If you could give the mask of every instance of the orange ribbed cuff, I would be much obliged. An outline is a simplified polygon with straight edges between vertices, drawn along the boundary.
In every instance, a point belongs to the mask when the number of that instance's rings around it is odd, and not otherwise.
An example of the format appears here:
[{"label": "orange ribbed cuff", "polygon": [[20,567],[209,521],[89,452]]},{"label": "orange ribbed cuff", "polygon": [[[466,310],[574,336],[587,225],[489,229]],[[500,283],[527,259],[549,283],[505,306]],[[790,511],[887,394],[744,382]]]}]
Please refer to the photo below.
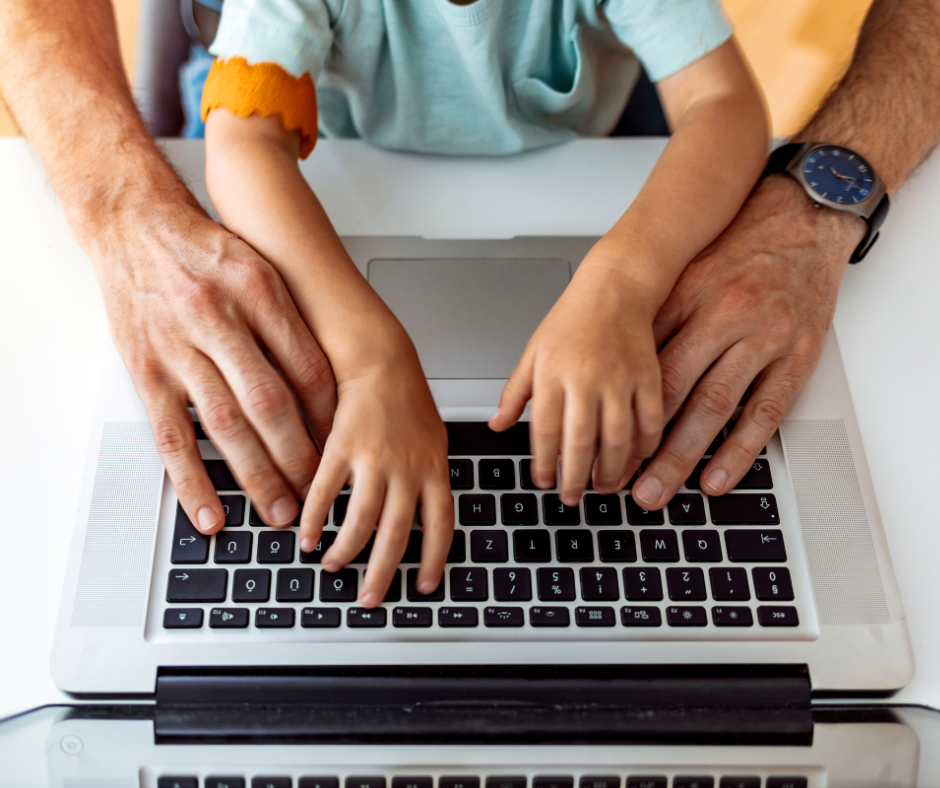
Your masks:
[{"label": "orange ribbed cuff", "polygon": [[206,120],[213,109],[223,107],[239,117],[248,117],[255,114],[264,117],[279,117],[286,131],[299,131],[301,135],[299,157],[304,160],[313,151],[317,137],[317,108],[315,87],[308,72],[297,79],[277,63],[263,62],[251,65],[242,56],[225,59],[216,59],[211,67],[204,86],[201,107],[202,120]]}]

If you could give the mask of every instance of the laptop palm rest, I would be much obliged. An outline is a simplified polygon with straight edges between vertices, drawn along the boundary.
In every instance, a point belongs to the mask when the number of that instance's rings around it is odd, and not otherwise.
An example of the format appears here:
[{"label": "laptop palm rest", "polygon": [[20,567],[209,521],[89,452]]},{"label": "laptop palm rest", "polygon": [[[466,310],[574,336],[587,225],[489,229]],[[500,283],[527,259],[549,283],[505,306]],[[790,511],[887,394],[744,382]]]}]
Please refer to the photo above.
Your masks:
[{"label": "laptop palm rest", "polygon": [[425,375],[430,379],[505,379],[511,375],[531,335],[563,292],[571,277],[571,264],[562,259],[374,259],[368,262],[368,280],[401,322],[415,344]]}]

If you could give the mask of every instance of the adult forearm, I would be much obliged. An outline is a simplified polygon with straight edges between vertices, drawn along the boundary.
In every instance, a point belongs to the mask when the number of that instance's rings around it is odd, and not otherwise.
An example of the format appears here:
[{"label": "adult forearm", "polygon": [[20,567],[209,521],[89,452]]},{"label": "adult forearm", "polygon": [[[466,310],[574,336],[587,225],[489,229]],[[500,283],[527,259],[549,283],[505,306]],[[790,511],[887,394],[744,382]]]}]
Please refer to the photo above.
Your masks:
[{"label": "adult forearm", "polygon": [[794,139],[801,141],[823,141],[846,145],[868,158],[893,194],[940,138],[940,19],[940,0],[875,0],[863,25],[852,62],[846,74],[814,117]]},{"label": "adult forearm", "polygon": [[73,233],[86,249],[108,242],[109,231],[118,213],[139,211],[144,205],[162,202],[198,210],[198,206],[151,140],[136,109],[122,65],[113,13],[109,0],[5,0],[0,6],[0,88],[20,125],[45,164],[50,179],[66,211]]}]

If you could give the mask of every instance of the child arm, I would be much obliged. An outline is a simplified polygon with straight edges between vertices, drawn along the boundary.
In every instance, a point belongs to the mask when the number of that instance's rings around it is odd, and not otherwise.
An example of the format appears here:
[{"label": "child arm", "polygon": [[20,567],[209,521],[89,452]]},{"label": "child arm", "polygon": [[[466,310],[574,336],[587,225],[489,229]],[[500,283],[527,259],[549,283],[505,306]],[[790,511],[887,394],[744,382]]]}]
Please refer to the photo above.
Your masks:
[{"label": "child arm", "polygon": [[375,531],[375,544],[359,598],[368,608],[382,602],[409,540],[416,503],[420,499],[424,532],[418,589],[432,592],[440,582],[453,530],[453,506],[447,467],[447,439],[413,346],[403,328],[351,261],[319,202],[301,174],[297,161],[300,139],[296,132],[285,132],[278,118],[240,117],[218,108],[207,119],[207,183],[224,225],[247,241],[280,272],[300,312],[331,362],[337,383],[338,404],[333,426],[303,511],[300,533],[302,550],[310,551],[317,543],[330,506],[346,482],[354,486],[343,528],[322,559],[324,570],[336,571],[355,557]]},{"label": "child arm", "polygon": [[762,171],[768,148],[768,124],[762,97],[733,39],[657,84],[674,134],[639,194],[615,225],[586,256],[565,293],[532,338],[506,388],[491,426],[501,431],[517,421],[530,397],[532,401],[533,478],[543,487],[553,486],[558,455],[562,456],[561,498],[566,504],[575,505],[594,469],[595,488],[606,493],[623,487],[642,457],[650,456],[658,444],[662,428],[661,376],[652,329],[653,319],[687,264],[731,222]]}]

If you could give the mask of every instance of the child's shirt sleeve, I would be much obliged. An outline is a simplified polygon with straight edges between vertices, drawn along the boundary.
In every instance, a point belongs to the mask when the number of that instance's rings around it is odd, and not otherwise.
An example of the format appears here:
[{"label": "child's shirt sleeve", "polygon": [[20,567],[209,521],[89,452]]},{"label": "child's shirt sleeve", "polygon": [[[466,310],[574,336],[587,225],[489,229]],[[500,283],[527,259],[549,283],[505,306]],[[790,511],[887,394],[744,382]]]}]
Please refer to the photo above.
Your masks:
[{"label": "child's shirt sleeve", "polygon": [[734,32],[717,0],[602,0],[601,4],[608,21],[621,41],[630,48],[643,65],[651,81],[657,82],[673,74],[702,57],[728,40]]},{"label": "child's shirt sleeve", "polygon": [[210,49],[215,58],[204,87],[201,110],[204,121],[214,108],[223,107],[238,116],[278,117],[287,131],[298,131],[301,137],[300,156],[305,159],[313,149],[317,138],[317,108],[315,83],[323,67],[333,42],[333,29],[343,0],[226,0],[217,36]]}]

